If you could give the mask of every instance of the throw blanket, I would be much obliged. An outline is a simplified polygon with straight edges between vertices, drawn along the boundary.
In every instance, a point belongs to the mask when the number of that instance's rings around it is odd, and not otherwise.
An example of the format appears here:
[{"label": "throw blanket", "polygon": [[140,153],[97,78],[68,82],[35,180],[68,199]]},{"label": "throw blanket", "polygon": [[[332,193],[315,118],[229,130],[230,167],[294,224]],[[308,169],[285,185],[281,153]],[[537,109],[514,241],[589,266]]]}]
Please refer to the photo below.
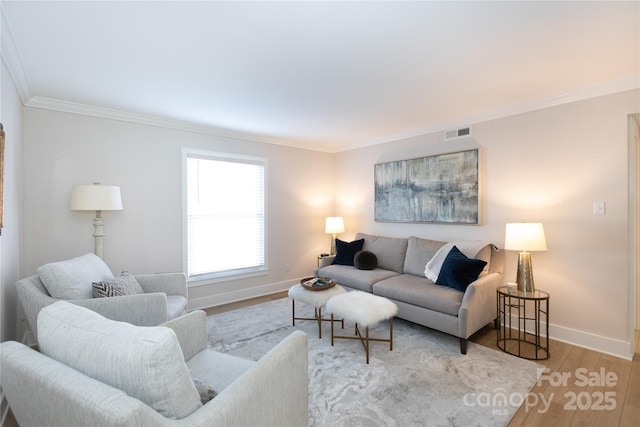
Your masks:
[{"label": "throw blanket", "polygon": [[484,241],[457,241],[447,243],[441,247],[427,263],[425,269],[425,276],[434,282],[437,280],[443,263],[446,257],[454,246],[457,246],[462,253],[469,258],[473,258],[486,246],[491,243]]}]

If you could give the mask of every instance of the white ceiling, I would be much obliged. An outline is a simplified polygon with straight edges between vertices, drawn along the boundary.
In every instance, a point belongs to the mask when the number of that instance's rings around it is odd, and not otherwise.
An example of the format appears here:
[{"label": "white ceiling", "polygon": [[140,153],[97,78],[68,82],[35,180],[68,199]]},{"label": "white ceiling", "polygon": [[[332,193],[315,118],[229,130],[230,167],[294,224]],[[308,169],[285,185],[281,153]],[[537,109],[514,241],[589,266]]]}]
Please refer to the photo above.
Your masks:
[{"label": "white ceiling", "polygon": [[140,121],[149,120],[222,134],[247,137],[257,140],[334,152],[461,125],[468,121],[553,103],[640,86],[640,2],[266,2],[181,2],[159,1],[133,2],[32,2],[3,0],[2,55],[26,105],[107,115]]}]

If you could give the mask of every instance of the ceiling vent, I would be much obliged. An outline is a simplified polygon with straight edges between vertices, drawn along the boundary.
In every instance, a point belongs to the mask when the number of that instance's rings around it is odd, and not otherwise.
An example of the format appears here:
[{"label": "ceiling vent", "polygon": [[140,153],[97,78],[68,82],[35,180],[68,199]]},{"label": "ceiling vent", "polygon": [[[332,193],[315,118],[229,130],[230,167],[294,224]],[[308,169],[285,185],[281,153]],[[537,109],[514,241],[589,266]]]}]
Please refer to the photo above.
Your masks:
[{"label": "ceiling vent", "polygon": [[447,140],[464,137],[471,136],[471,126],[457,129],[455,129],[445,131],[445,140]]}]

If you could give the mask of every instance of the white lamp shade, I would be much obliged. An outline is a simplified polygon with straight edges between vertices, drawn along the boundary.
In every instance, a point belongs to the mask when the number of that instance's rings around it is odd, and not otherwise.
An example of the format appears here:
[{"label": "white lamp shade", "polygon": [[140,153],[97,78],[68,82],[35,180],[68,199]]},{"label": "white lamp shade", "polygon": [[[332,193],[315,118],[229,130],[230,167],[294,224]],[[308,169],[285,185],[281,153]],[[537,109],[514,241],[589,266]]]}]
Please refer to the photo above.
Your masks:
[{"label": "white lamp shade", "polygon": [[330,234],[339,234],[344,232],[344,222],[342,217],[327,217],[325,224],[325,233]]},{"label": "white lamp shade", "polygon": [[70,209],[73,210],[100,211],[105,210],[122,210],[122,202],[119,186],[112,186],[96,184],[92,185],[73,185],[70,200]]},{"label": "white lamp shade", "polygon": [[542,223],[506,223],[505,240],[505,250],[532,251],[543,251],[547,250],[546,240]]}]

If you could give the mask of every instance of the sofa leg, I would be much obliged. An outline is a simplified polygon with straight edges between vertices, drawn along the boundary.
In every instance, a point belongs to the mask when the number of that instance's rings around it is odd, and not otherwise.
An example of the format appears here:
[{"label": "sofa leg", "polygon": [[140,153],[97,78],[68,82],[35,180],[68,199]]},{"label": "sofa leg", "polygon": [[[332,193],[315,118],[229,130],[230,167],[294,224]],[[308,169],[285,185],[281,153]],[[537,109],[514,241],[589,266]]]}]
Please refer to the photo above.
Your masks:
[{"label": "sofa leg", "polygon": [[493,322],[494,328],[496,331],[499,327],[498,318],[495,318]]},{"label": "sofa leg", "polygon": [[468,339],[460,338],[460,346],[461,352],[462,354],[466,354],[467,352]]}]

